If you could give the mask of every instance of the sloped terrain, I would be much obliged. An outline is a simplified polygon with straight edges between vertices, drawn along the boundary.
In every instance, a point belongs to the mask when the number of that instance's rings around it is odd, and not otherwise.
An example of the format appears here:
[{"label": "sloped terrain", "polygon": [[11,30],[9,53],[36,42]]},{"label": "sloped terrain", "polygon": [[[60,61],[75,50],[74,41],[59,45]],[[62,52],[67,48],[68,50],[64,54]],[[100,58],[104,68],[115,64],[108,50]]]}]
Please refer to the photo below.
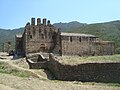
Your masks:
[{"label": "sloped terrain", "polygon": [[[73,82],[65,81],[51,80],[47,79],[47,76],[43,69],[42,71],[41,69],[37,70],[31,69],[31,71],[28,67],[28,64],[26,62],[24,58],[17,59],[15,60],[11,60],[12,57],[6,56],[6,54],[2,53],[2,55],[0,54],[1,59],[0,60],[0,90],[119,90],[120,88],[120,84],[114,83],[105,84],[105,83],[85,82],[84,83],[79,81],[71,81]],[[5,58],[2,58],[3,57]]]}]

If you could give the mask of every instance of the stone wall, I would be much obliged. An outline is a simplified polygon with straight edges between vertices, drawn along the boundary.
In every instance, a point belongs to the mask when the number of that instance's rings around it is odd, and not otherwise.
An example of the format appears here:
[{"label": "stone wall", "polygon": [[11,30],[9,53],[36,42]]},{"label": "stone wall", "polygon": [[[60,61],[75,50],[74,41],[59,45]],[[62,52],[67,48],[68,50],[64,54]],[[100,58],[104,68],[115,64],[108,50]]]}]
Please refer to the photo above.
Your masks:
[{"label": "stone wall", "polygon": [[62,55],[72,55],[87,56],[102,55],[113,55],[115,52],[115,43],[110,41],[98,41],[97,42],[96,37],[90,37],[89,35],[87,36],[69,36],[69,32],[67,36],[62,35],[61,38],[61,39]]},{"label": "stone wall", "polygon": [[32,60],[28,59],[26,60],[28,64],[30,69],[46,69],[47,65],[46,67],[47,64],[46,61],[40,62],[33,62]]},{"label": "stone wall", "polygon": [[95,49],[95,54],[98,55],[111,55],[115,54],[115,43],[114,42],[106,41],[97,41],[99,42],[95,42],[92,47],[93,48]]},{"label": "stone wall", "polygon": [[113,82],[120,83],[120,63],[86,63],[75,65],[65,65],[58,62],[60,61],[56,61],[58,60],[52,55],[51,54],[49,58],[50,60],[47,65],[48,70],[54,75],[56,79],[60,80],[75,81],[75,80],[77,81],[98,82]]},{"label": "stone wall", "polygon": [[91,54],[89,52],[89,43],[87,42],[71,41],[73,42],[62,40],[62,55],[77,55],[82,56]]},{"label": "stone wall", "polygon": [[48,19],[48,23],[46,19],[43,19],[43,23],[41,23],[41,19],[39,17],[37,20],[37,26],[35,23],[35,18],[32,18],[31,20],[31,24],[29,23],[26,24],[24,33],[23,34],[23,46],[25,47],[23,47],[25,51],[26,54],[31,53],[47,52],[52,52],[58,54],[60,50],[60,34],[59,29],[50,24],[50,22]]},{"label": "stone wall", "polygon": [[96,37],[94,36],[89,37],[91,36],[87,35],[89,36],[85,35],[87,36],[84,35],[84,36],[80,34],[78,34],[82,36],[72,36],[67,35],[67,36],[62,35],[61,37],[62,49],[62,54],[65,55],[73,55],[86,56],[86,55],[89,56],[94,54],[94,50],[92,49],[91,48],[96,40]]},{"label": "stone wall", "polygon": [[30,53],[37,53],[41,52],[52,53],[60,55],[75,55],[84,56],[88,56],[93,55],[91,56],[98,55],[110,55],[114,54],[115,50],[115,46],[114,42],[97,41],[97,37],[93,35],[86,34],[72,33],[61,33],[60,29],[59,29],[55,27],[51,24],[49,19],[48,22],[46,18],[44,18],[42,24],[40,18],[37,18],[37,24],[35,24],[35,18],[31,18],[31,23],[28,22],[25,27],[25,29],[23,35],[16,37],[16,53],[17,55],[21,54],[21,55],[25,56]]},{"label": "stone wall", "polygon": [[26,59],[26,60],[28,64],[30,69],[47,69],[47,59],[42,56],[43,55],[38,54],[34,54],[32,55],[28,55]]},{"label": "stone wall", "polygon": [[3,52],[8,52],[13,49],[11,47],[11,42],[7,41],[9,42],[4,42],[3,45]]}]

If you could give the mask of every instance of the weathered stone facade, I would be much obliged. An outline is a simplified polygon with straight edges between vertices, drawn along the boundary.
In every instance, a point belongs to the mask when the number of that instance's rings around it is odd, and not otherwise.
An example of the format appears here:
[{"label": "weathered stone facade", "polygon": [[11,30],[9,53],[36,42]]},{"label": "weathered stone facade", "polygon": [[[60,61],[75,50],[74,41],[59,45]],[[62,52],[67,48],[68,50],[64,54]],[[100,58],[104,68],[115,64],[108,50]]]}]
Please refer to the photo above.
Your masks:
[{"label": "weathered stone facade", "polygon": [[86,34],[70,33],[61,33],[61,38],[62,54],[65,55],[72,55],[87,56],[102,55],[111,55],[115,53],[115,43],[111,41],[101,41],[97,39],[99,38],[93,35]]},{"label": "weathered stone facade", "polygon": [[8,52],[12,49],[11,46],[11,42],[9,40],[8,42],[4,42],[3,45],[3,52]]},{"label": "weathered stone facade", "polygon": [[[32,18],[31,20],[31,24],[29,23],[26,24],[24,33],[23,34],[21,38],[22,40],[22,46],[21,50],[25,55],[29,53],[47,52],[47,53],[51,52],[54,53],[59,54],[61,49],[60,48],[60,33],[59,29],[50,24],[50,21],[48,20],[46,25],[46,19],[43,19],[43,23],[41,23],[41,19],[39,17],[37,20],[37,25],[35,25],[35,18]],[[17,43],[21,40],[16,39],[16,43]],[[16,44],[16,50],[17,52],[19,48],[18,48]]]},{"label": "weathered stone facade", "polygon": [[30,53],[37,53],[41,52],[52,53],[62,55],[71,55],[88,56],[93,55],[91,56],[98,55],[110,55],[114,54],[115,45],[114,42],[106,41],[99,41],[97,36],[87,34],[69,33],[61,33],[60,29],[57,28],[50,24],[50,20],[43,19],[43,23],[41,23],[41,19],[39,18],[37,18],[37,25],[35,25],[35,18],[32,18],[31,20],[31,24],[29,23],[26,24],[24,32],[22,36],[16,36],[16,50],[17,54],[22,53],[24,55],[26,55]]},{"label": "weathered stone facade", "polygon": [[93,54],[92,50],[90,49],[94,42],[96,42],[96,39],[97,37],[93,35],[83,34],[69,33],[61,33],[61,37],[62,47],[62,54],[65,55],[79,55],[80,56],[89,55]]},{"label": "weathered stone facade", "polygon": [[23,39],[22,35],[17,35],[15,36],[16,42],[15,46],[16,54],[19,56],[23,55],[24,57],[24,53],[23,46],[24,48],[23,43]]}]

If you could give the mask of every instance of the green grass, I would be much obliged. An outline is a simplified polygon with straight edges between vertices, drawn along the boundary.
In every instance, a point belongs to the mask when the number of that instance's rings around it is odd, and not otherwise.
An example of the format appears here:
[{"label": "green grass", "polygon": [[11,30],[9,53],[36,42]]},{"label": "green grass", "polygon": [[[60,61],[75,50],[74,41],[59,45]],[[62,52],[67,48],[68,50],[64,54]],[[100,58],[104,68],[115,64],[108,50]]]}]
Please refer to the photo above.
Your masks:
[{"label": "green grass", "polygon": [[108,86],[120,87],[120,83],[109,83]]},{"label": "green grass", "polygon": [[120,55],[108,55],[104,56],[91,56],[87,57],[73,56],[65,56],[59,57],[61,63],[68,64],[74,64],[87,63],[103,63],[116,62],[120,62]]},{"label": "green grass", "polygon": [[1,61],[0,62],[0,73],[10,74],[15,76],[24,77],[28,77],[32,74],[30,72],[17,69],[13,67],[12,67],[6,63]]},{"label": "green grass", "polygon": [[93,85],[106,86],[119,87],[120,87],[120,83],[103,83],[91,82],[86,82],[74,81],[73,84],[84,85]]},{"label": "green grass", "polygon": [[120,55],[107,55],[103,56],[98,56],[84,57],[80,58],[81,60],[86,61],[97,61],[110,62],[120,62]]}]

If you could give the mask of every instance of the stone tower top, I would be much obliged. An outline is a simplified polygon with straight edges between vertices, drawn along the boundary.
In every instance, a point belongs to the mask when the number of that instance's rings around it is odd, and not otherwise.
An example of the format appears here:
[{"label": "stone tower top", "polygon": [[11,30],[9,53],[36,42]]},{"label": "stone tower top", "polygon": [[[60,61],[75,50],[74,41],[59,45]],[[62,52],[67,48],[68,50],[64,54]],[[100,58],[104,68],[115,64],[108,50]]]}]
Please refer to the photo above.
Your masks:
[{"label": "stone tower top", "polygon": [[47,23],[47,25],[50,25],[50,20],[48,20]]},{"label": "stone tower top", "polygon": [[43,21],[43,25],[46,25],[46,18],[44,18]]},{"label": "stone tower top", "polygon": [[40,25],[41,23],[41,19],[39,18],[37,18],[37,25]]},{"label": "stone tower top", "polygon": [[31,25],[35,25],[35,18],[31,18]]},{"label": "stone tower top", "polygon": [[[47,26],[51,25],[50,20],[46,21],[48,20],[46,18],[40,19],[42,18],[37,18],[37,27],[38,26],[42,24],[43,25],[49,25]],[[31,20],[31,25],[34,26],[36,25],[35,23],[35,21],[36,23],[35,18],[32,17]]]}]

